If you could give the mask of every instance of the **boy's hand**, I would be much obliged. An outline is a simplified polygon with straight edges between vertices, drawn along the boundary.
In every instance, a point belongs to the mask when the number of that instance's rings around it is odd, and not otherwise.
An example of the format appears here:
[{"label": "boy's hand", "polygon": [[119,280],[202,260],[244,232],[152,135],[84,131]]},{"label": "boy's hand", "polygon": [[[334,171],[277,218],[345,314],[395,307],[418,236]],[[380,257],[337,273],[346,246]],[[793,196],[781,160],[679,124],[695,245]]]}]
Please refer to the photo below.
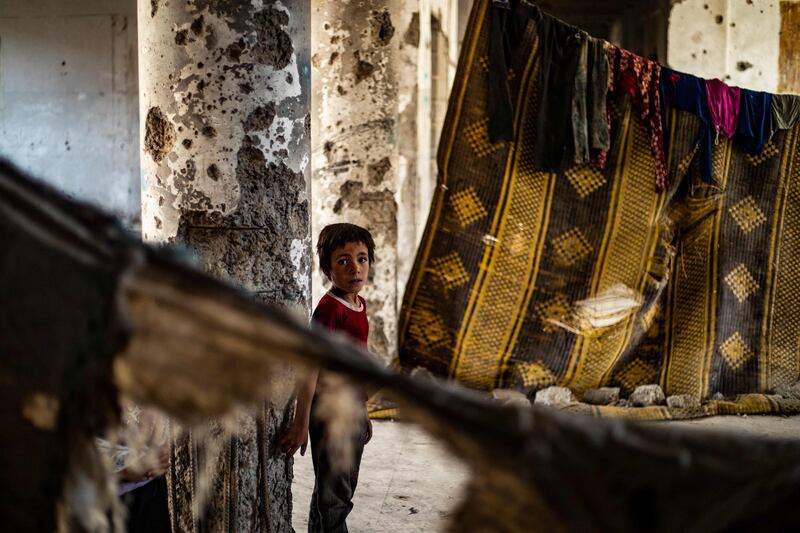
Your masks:
[{"label": "boy's hand", "polygon": [[160,476],[164,475],[169,467],[170,459],[170,449],[168,445],[159,448],[156,452],[157,462],[148,469],[143,471],[137,468],[128,467],[120,472],[120,479],[123,481],[134,482],[150,480]]},{"label": "boy's hand", "polygon": [[279,440],[279,444],[281,447],[289,457],[293,456],[299,448],[301,456],[303,456],[306,450],[308,441],[308,425],[303,423],[296,418],[288,430]]}]

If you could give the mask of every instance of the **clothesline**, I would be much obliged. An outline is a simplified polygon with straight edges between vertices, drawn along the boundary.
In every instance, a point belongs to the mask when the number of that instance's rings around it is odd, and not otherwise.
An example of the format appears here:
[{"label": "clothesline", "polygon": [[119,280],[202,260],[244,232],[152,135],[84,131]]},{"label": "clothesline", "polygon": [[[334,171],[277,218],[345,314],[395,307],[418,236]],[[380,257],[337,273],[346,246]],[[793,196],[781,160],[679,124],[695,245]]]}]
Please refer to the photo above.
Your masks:
[{"label": "clothesline", "polygon": [[[666,106],[692,113],[700,119],[701,125],[697,140],[702,180],[711,182],[711,156],[720,136],[731,138],[753,155],[758,155],[776,131],[790,129],[800,120],[800,96],[774,94],[731,86],[718,79],[706,79],[674,70],[603,40],[592,37],[585,32],[531,6],[539,38],[540,54],[538,105],[541,111],[537,120],[539,135],[535,143],[535,164],[538,170],[557,172],[572,164],[589,163],[604,170],[610,141],[611,118],[607,99],[628,93],[640,119],[647,125],[654,160],[656,190],[663,191],[669,186],[669,171],[665,159]],[[498,52],[511,50],[522,32],[505,18],[507,3],[495,2],[492,7],[492,57],[490,79],[489,109],[497,108],[497,100],[505,102],[503,117],[490,113],[490,132],[493,141],[512,139],[511,103],[508,76],[505,67],[510,58],[501,57]]]}]

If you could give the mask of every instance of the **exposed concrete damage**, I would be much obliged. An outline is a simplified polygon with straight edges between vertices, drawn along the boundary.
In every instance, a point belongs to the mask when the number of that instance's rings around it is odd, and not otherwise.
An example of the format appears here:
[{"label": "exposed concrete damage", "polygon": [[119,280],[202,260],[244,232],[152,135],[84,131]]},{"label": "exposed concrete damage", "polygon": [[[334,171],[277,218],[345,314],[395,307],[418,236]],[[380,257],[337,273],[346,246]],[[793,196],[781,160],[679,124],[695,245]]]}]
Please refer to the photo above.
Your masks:
[{"label": "exposed concrete damage", "polygon": [[[144,125],[142,168],[143,178],[143,236],[155,242],[178,242],[192,249],[206,273],[237,282],[260,301],[297,308],[308,314],[310,257],[308,164],[310,71],[307,45],[309,6],[303,2],[196,1],[187,3],[139,1],[140,94]],[[286,416],[291,416],[290,389],[255,411],[237,416],[229,423],[213,423],[209,429],[196,428],[190,437],[176,437],[168,479],[174,531],[195,531],[199,526],[213,530],[283,531],[290,527],[291,501],[287,495],[291,480],[291,460],[268,451]],[[208,447],[204,453],[191,443],[205,440]],[[210,511],[203,511],[206,501],[212,504]]]},{"label": "exposed concrete damage", "polygon": [[[166,155],[170,153],[175,142],[175,129],[158,107],[153,107],[148,112],[145,121],[145,126],[144,149],[152,158],[157,163],[161,162]],[[183,141],[191,143],[187,138]]]},{"label": "exposed concrete damage", "polygon": [[[65,410],[54,432],[32,426],[20,411],[8,410],[3,416],[5,447],[16,441],[9,436],[30,433],[30,443],[65,438],[65,447],[28,448],[21,456],[48,462],[61,457],[61,469],[43,472],[53,490],[42,494],[29,472],[9,467],[3,469],[3,487],[14,487],[16,501],[34,502],[42,512],[38,528],[26,519],[30,513],[12,513],[14,500],[1,500],[13,531],[38,531],[42,524],[54,524],[60,508],[60,520],[83,520],[113,511],[102,463],[92,452],[90,434],[115,424],[114,407],[118,391],[141,403],[152,403],[184,423],[224,414],[235,406],[284,395],[276,378],[285,362],[319,366],[390,391],[408,414],[472,467],[473,478],[449,530],[453,531],[610,530],[618,531],[751,528],[768,523],[778,531],[800,527],[800,514],[795,505],[800,489],[800,441],[693,431],[678,427],[584,417],[521,405],[492,403],[472,392],[432,380],[394,374],[348,343],[313,330],[281,308],[262,306],[237,290],[183,265],[168,253],[148,248],[120,235],[113,224],[93,210],[70,203],[4,167],[0,168],[0,225],[30,259],[24,266],[2,255],[4,291],[20,285],[30,310],[46,308],[47,288],[19,284],[33,271],[55,265],[62,270],[61,286],[79,288],[71,297],[91,292],[80,288],[81,279],[109,281],[91,300],[75,301],[72,316],[79,317],[105,306],[107,319],[91,337],[78,328],[70,343],[108,337],[117,342],[97,345],[95,369],[72,367],[84,384],[82,396],[105,409],[92,411],[101,417],[74,416],[77,405]],[[77,487],[65,485],[68,471],[86,483],[85,500],[75,507],[56,506],[77,493]],[[47,377],[34,371],[23,386],[33,389],[46,386]],[[3,383],[0,393],[10,406],[16,389]],[[0,306],[4,319],[18,314],[17,305]],[[24,346],[14,346],[4,337],[4,353],[17,354]]]}]

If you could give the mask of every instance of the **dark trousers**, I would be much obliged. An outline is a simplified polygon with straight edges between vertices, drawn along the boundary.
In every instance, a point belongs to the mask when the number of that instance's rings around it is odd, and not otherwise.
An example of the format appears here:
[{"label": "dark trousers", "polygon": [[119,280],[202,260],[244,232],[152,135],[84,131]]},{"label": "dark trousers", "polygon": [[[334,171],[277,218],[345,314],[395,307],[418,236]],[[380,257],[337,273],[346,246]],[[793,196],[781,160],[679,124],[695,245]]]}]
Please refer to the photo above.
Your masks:
[{"label": "dark trousers", "polygon": [[325,437],[326,433],[324,423],[315,419],[313,406],[309,431],[311,451],[315,475],[315,484],[311,499],[308,527],[309,533],[347,533],[346,519],[353,507],[352,500],[357,484],[360,464],[366,436],[366,419],[353,435],[353,448],[354,456],[350,470],[343,472],[333,472],[330,455]]},{"label": "dark trousers", "polygon": [[166,479],[163,475],[122,496],[128,512],[127,521],[127,533],[170,533],[171,529],[168,506]]}]

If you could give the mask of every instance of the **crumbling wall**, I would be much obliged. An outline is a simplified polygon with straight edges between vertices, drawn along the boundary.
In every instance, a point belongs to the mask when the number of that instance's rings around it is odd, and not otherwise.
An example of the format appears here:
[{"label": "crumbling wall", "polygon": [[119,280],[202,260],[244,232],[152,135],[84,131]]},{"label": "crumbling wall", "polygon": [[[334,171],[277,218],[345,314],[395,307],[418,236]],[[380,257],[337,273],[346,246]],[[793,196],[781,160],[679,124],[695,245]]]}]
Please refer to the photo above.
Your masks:
[{"label": "crumbling wall", "polygon": [[62,191],[74,197],[93,202],[114,213],[129,227],[138,228],[140,209],[138,142],[138,111],[135,0],[73,0],[66,2],[55,0],[26,1],[22,0],[3,0],[0,4],[0,154],[33,174],[41,176]]},{"label": "crumbling wall", "polygon": [[670,15],[668,38],[668,62],[671,67],[707,78],[718,78],[730,84],[752,89],[774,92],[778,89],[781,18],[780,2],[776,0],[685,0],[675,4]]},{"label": "crumbling wall", "polygon": [[[310,135],[309,6],[303,1],[240,2],[235,0],[195,0],[185,3],[161,0],[139,3],[140,77],[141,82],[142,228],[146,241],[179,242],[191,248],[202,269],[217,277],[234,281],[260,301],[296,308],[307,315],[310,288],[309,183],[307,176]],[[291,407],[290,388],[282,388],[286,392],[253,415],[256,419],[239,421],[239,433],[222,455],[218,471],[238,481],[218,485],[223,493],[209,496],[221,506],[207,524],[213,529],[285,531],[291,527],[291,460],[274,452],[273,442]],[[269,513],[268,524],[253,525],[254,506]],[[193,496],[187,496],[177,513],[188,527],[192,526],[185,510]],[[178,456],[192,453],[179,449]]]}]

